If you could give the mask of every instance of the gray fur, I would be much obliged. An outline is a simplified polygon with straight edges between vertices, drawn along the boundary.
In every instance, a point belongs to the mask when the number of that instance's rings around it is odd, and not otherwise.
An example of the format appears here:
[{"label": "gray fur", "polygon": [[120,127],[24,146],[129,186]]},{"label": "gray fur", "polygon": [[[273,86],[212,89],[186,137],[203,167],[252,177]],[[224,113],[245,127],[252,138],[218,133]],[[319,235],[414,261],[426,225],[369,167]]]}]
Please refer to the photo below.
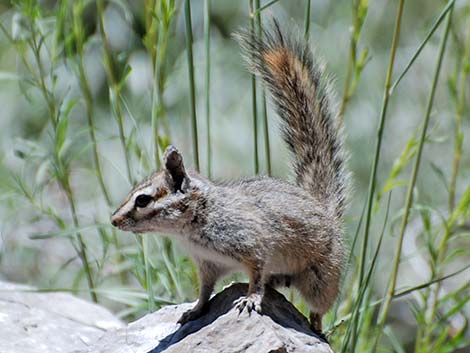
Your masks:
[{"label": "gray fur", "polygon": [[[264,38],[241,34],[238,38],[254,71],[266,82],[284,124],[284,137],[294,155],[297,185],[273,178],[261,177],[225,183],[214,183],[193,172],[186,172],[182,157],[172,145],[165,154],[165,169],[154,174],[132,190],[125,201],[112,217],[112,223],[122,229],[135,232],[160,232],[171,235],[180,240],[199,267],[201,290],[198,305],[180,319],[182,323],[196,318],[201,314],[218,278],[232,271],[246,271],[250,278],[249,294],[237,303],[238,309],[259,310],[265,286],[291,285],[299,290],[312,310],[312,325],[320,330],[321,317],[332,305],[337,295],[344,254],[342,242],[342,217],[347,187],[347,175],[344,171],[340,137],[334,127],[328,96],[321,83],[323,74],[315,65],[311,54],[305,44],[285,39],[275,22],[274,33],[264,33]],[[267,51],[274,51],[275,63],[282,63],[282,55],[286,55],[287,61],[274,72],[262,54]],[[152,201],[144,208],[135,207],[135,199],[142,193],[152,196]],[[279,56],[275,51],[283,51]]]}]

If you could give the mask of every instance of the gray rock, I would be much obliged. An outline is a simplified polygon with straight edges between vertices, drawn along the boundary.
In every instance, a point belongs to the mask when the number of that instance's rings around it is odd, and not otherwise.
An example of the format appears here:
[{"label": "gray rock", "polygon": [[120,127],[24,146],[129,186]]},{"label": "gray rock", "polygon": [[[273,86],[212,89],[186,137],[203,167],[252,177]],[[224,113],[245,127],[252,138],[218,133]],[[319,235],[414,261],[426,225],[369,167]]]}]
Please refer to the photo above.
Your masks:
[{"label": "gray rock", "polygon": [[182,326],[176,323],[179,317],[195,304],[187,304],[168,306],[154,313],[148,315],[130,324],[126,328],[109,331],[84,352],[117,353],[157,353],[161,352],[170,353],[221,353],[225,352],[268,353],[286,353],[290,352],[321,353],[333,353],[326,341],[319,335],[310,330],[307,320],[280,294],[273,290],[268,290],[262,305],[262,315],[255,312],[239,315],[237,310],[233,308],[233,301],[246,293],[247,288],[246,284],[234,284],[212,298],[208,306],[206,314],[199,319]]},{"label": "gray rock", "polygon": [[93,342],[103,335],[106,330],[114,328],[124,327],[124,324],[103,307],[78,298],[66,293],[39,293],[32,287],[0,281],[0,353],[47,353],[71,352],[78,350],[84,350]]}]

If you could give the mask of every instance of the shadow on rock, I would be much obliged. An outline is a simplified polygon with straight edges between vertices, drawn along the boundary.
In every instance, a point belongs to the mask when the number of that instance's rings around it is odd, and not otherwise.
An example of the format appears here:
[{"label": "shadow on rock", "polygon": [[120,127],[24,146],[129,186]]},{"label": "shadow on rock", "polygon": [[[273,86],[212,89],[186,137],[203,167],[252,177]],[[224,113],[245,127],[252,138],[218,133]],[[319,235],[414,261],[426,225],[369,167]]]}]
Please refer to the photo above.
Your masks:
[{"label": "shadow on rock", "polygon": [[[306,318],[290,303],[286,299],[283,295],[271,288],[267,288],[262,305],[262,315],[252,311],[250,316],[242,314],[239,316],[237,311],[234,307],[233,302],[246,294],[249,285],[238,283],[232,285],[212,298],[207,304],[206,313],[198,319],[187,323],[161,340],[157,347],[147,353],[159,353],[164,351],[181,341],[188,336],[197,332],[205,328],[213,323],[220,318],[221,320],[220,325],[232,325],[234,333],[244,335],[243,330],[240,326],[240,322],[250,320],[254,323],[256,322],[255,318],[265,321],[267,316],[277,324],[285,328],[294,330],[299,333],[313,337],[319,342],[328,344],[323,335],[312,331]],[[265,325],[265,330],[271,327],[265,322],[258,322],[258,324]],[[225,314],[229,314],[230,318],[224,317]],[[219,326],[219,323],[215,323],[214,326]]]}]

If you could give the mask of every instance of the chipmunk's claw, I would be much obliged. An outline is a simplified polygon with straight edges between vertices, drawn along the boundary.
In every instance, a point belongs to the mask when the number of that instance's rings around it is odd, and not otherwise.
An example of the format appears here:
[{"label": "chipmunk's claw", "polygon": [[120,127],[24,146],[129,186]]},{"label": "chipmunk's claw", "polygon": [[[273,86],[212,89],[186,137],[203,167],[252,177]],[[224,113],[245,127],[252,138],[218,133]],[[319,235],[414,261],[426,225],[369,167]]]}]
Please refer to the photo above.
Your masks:
[{"label": "chipmunk's claw", "polygon": [[252,311],[256,311],[257,313],[261,313],[261,303],[262,299],[261,295],[257,294],[251,294],[251,295],[237,299],[234,303],[237,310],[239,311],[239,315],[244,311],[246,310],[250,315]]}]

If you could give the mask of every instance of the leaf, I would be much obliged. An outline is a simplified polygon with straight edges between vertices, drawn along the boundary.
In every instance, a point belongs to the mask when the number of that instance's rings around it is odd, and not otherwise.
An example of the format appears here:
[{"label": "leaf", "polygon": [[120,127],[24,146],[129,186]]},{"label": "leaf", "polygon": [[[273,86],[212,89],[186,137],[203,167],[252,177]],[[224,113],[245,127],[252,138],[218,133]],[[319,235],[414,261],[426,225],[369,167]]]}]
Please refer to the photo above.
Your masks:
[{"label": "leaf", "polygon": [[408,183],[407,181],[399,180],[395,181],[391,180],[389,180],[385,185],[382,192],[385,193],[391,190],[396,187],[402,186],[406,186]]},{"label": "leaf", "polygon": [[468,214],[470,211],[470,186],[465,192],[456,208],[453,213],[452,213],[448,222],[448,226],[450,227],[457,221],[460,216]]},{"label": "leaf", "polygon": [[461,311],[461,310],[466,304],[470,302],[470,297],[464,295],[464,297],[455,303],[455,304],[450,310],[445,313],[440,320],[440,322],[444,323],[445,322],[452,316],[456,314]]},{"label": "leaf", "polygon": [[57,150],[59,153],[62,151],[62,147],[63,147],[67,132],[68,124],[68,119],[69,118],[65,117],[61,119],[60,120],[57,126],[56,135],[56,144]]},{"label": "leaf", "polygon": [[447,192],[449,192],[449,188],[447,180],[443,171],[440,167],[439,167],[433,162],[430,163],[431,168],[438,178],[441,181]]},{"label": "leaf", "polygon": [[457,257],[463,254],[469,253],[470,250],[469,249],[459,248],[458,249],[454,249],[444,260],[442,265],[447,264],[451,262]]},{"label": "leaf", "polygon": [[35,240],[41,239],[60,238],[74,238],[75,234],[83,232],[88,230],[95,229],[103,227],[111,227],[111,224],[94,224],[75,228],[70,228],[54,232],[44,233],[38,233],[30,235],[29,238]]},{"label": "leaf", "polygon": [[396,336],[391,327],[387,325],[384,329],[384,333],[386,334],[390,341],[391,345],[392,345],[395,352],[400,353],[406,353],[405,349],[404,349],[399,340]]}]

